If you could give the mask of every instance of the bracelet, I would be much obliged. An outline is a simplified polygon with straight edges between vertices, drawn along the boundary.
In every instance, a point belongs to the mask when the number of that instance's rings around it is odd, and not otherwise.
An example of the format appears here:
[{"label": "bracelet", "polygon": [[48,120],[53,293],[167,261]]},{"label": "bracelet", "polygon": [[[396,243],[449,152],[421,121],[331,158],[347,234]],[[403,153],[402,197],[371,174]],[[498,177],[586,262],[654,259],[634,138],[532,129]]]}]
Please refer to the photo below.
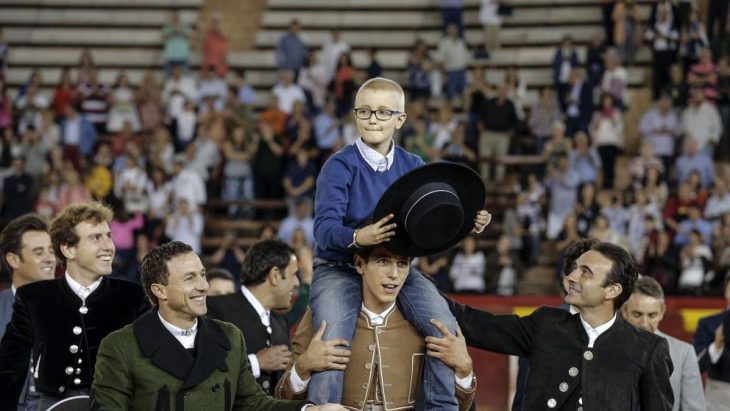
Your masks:
[{"label": "bracelet", "polygon": [[359,231],[360,231],[359,229],[355,229],[353,233],[353,239],[352,243],[347,247],[350,248],[361,248],[361,247],[357,242],[357,236]]}]

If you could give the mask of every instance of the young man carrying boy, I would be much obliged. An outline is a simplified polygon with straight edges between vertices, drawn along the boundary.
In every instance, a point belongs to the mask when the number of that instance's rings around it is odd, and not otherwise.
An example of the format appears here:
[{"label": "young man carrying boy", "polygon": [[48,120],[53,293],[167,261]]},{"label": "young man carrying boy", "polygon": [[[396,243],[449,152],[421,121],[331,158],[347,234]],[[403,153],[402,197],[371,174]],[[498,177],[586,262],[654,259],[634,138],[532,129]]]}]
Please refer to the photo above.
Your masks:
[{"label": "young man carrying boy", "polygon": [[[420,158],[396,146],[393,141],[393,133],[404,124],[406,117],[403,91],[397,83],[383,78],[374,78],[364,83],[357,93],[354,112],[357,128],[362,138],[333,155],[324,166],[317,180],[314,235],[317,245],[314,262],[315,272],[310,297],[314,325],[326,321],[328,325],[323,339],[343,338],[348,341],[352,339],[362,300],[362,286],[347,247],[363,247],[387,243],[395,233],[396,225],[392,222],[393,214],[385,216],[376,222],[359,229],[372,214],[378,201],[387,188],[401,176],[424,164]],[[453,335],[457,324],[434,285],[412,268],[398,299],[399,305],[405,317],[423,335],[441,335],[439,331],[428,322],[432,318],[444,320]],[[424,372],[423,385],[427,410],[456,410],[454,370],[439,360],[427,359]],[[308,386],[308,398],[315,403],[339,402],[342,396],[343,372],[333,370],[314,374]],[[474,219],[475,231],[480,232],[489,223],[490,215],[482,209]]]}]

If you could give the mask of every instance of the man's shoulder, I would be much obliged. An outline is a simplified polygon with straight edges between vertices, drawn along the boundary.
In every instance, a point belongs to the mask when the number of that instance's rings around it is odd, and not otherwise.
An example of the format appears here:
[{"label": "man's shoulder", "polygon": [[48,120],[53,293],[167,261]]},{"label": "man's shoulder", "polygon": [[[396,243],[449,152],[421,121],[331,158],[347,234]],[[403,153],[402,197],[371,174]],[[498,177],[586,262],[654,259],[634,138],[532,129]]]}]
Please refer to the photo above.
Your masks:
[{"label": "man's shoulder", "polygon": [[403,147],[396,145],[394,148],[394,155],[396,158],[393,163],[400,161],[405,161],[407,164],[409,169],[418,167],[424,164],[422,160],[419,156],[404,149]]},{"label": "man's shoulder", "polygon": [[63,278],[56,279],[44,280],[31,283],[18,288],[16,291],[16,298],[20,299],[37,298],[42,298],[58,291],[59,289],[59,282]]},{"label": "man's shoulder", "polygon": [[694,355],[695,351],[692,345],[686,342],[667,334],[662,333],[658,335],[666,339],[668,343],[671,351],[672,350],[688,352]]},{"label": "man's shoulder", "polygon": [[106,347],[111,348],[116,347],[120,347],[132,341],[136,342],[134,331],[134,323],[128,324],[117,330],[113,331],[103,338],[101,342],[101,348]]},{"label": "man's shoulder", "polygon": [[112,278],[107,278],[109,284],[109,288],[112,292],[137,298],[144,298],[145,296],[144,290],[141,285],[135,282]]},{"label": "man's shoulder", "polygon": [[722,312],[701,318],[699,319],[697,328],[699,329],[703,327],[711,327],[711,328],[715,327],[721,323],[725,315],[728,315],[727,311],[722,311]]}]

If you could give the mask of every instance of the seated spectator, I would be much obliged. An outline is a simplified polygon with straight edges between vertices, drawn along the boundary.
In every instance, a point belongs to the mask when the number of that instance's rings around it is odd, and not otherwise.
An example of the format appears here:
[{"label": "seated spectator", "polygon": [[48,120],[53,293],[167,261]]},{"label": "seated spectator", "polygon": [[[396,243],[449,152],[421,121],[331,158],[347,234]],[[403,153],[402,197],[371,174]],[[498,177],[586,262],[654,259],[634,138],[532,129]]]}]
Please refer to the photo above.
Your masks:
[{"label": "seated spectator", "polygon": [[498,295],[505,296],[511,296],[516,294],[518,282],[522,275],[524,267],[518,256],[514,254],[508,234],[502,234],[497,241],[495,250],[487,256],[487,264],[490,268],[490,272],[496,274],[494,278],[497,284],[494,284],[492,278],[490,278],[489,292],[494,292]]},{"label": "seated spectator", "polygon": [[356,90],[355,83],[355,72],[352,63],[350,53],[342,53],[339,57],[333,80],[330,84],[330,88],[333,94],[336,105],[336,113],[339,118],[349,114],[354,100]]},{"label": "seated spectator", "polygon": [[50,151],[51,147],[41,140],[37,130],[33,126],[28,126],[23,135],[20,146],[20,154],[24,159],[24,170],[33,180],[33,185],[31,189],[34,196],[39,187],[40,179],[48,168],[47,157]]},{"label": "seated spectator", "polygon": [[645,177],[640,186],[643,188],[650,200],[656,203],[661,207],[663,207],[667,200],[668,196],[668,190],[666,182],[661,180],[659,170],[652,168],[646,170]]},{"label": "seated spectator", "polygon": [[56,205],[57,210],[61,210],[73,203],[81,202],[91,200],[91,194],[84,184],[83,184],[79,172],[72,167],[67,167],[62,172],[62,179],[63,183],[61,184],[57,194],[58,198]]},{"label": "seated spectator", "polygon": [[712,240],[713,228],[711,223],[703,218],[701,214],[701,208],[695,201],[689,204],[687,214],[687,218],[680,222],[677,227],[674,242],[675,246],[682,248],[690,242],[690,234],[695,231],[701,236],[702,242],[708,245],[712,244]]},{"label": "seated spectator", "polygon": [[[433,64],[428,53],[428,47],[421,39],[417,39],[409,55],[407,65],[407,87],[409,94],[410,101],[427,100],[431,95],[431,73],[433,69]],[[475,83],[478,80],[474,79]]]},{"label": "seated spectator", "polygon": [[626,69],[621,65],[621,61],[615,50],[609,49],[605,55],[605,70],[600,85],[600,92],[613,96],[615,106],[625,111],[628,106],[628,96],[627,92],[628,82],[628,75]]},{"label": "seated spectator", "polygon": [[641,143],[638,156],[631,159],[628,168],[634,185],[638,185],[638,183],[644,180],[646,173],[649,168],[656,168],[660,173],[664,173],[664,167],[661,159],[654,155],[653,147],[649,142],[645,141]]},{"label": "seated spectator", "polygon": [[669,83],[665,88],[664,93],[668,95],[671,99],[673,109],[678,112],[682,110],[687,103],[689,95],[689,90],[685,82],[682,66],[678,64],[672,64],[669,70]]},{"label": "seated spectator", "polygon": [[584,131],[579,131],[574,135],[575,147],[568,154],[570,163],[579,177],[580,183],[595,183],[598,178],[598,171],[602,165],[600,157],[596,148],[591,146],[588,135]]},{"label": "seated spectator", "polygon": [[162,28],[163,48],[163,57],[165,65],[165,73],[169,74],[173,67],[179,66],[186,71],[188,70],[188,61],[190,53],[190,44],[191,38],[194,33],[194,29],[192,25],[181,21],[180,12],[173,12],[171,15],[171,21]]},{"label": "seated spectator", "polygon": [[[59,120],[63,119],[65,115],[66,106],[70,104],[75,104],[78,97],[77,89],[71,78],[71,74],[69,68],[64,68],[62,71],[59,83],[54,90],[52,105],[56,118]],[[0,124],[0,128],[2,128],[2,124]]]},{"label": "seated spectator", "polygon": [[687,82],[690,87],[698,88],[704,91],[705,99],[711,102],[714,102],[717,96],[717,89],[718,71],[717,66],[713,63],[710,48],[705,48],[700,51],[699,61],[691,66],[687,76]]},{"label": "seated spectator", "polygon": [[328,84],[334,80],[337,70],[341,60],[341,55],[346,54],[350,52],[350,45],[342,38],[340,29],[333,29],[330,34],[330,38],[323,44],[321,52],[321,60],[325,69],[327,82]]},{"label": "seated spectator", "polygon": [[[214,66],[210,66],[203,69],[200,79],[197,92],[197,99],[200,102],[209,97],[213,98],[215,111],[222,111],[228,92],[228,88],[223,77],[216,72],[216,68]],[[202,109],[202,104],[199,105]]]},{"label": "seated spectator", "polygon": [[154,245],[159,244],[163,234],[163,221],[166,215],[171,211],[172,197],[172,184],[169,180],[168,175],[163,168],[152,167],[151,173],[146,191],[149,201],[149,209],[146,218],[146,238],[150,244]]},{"label": "seated spectator", "polygon": [[[715,232],[713,245],[713,249],[715,257],[714,265],[716,270],[716,277],[721,279],[726,277],[730,271],[730,213],[726,213],[723,217],[720,225],[715,228]],[[716,281],[712,281],[712,285],[716,285]]]},{"label": "seated spectator", "polygon": [[[282,136],[274,132],[272,128],[268,123],[261,121],[259,125],[254,138],[255,156],[256,160],[253,165],[255,199],[281,199],[283,195],[282,183],[284,170],[285,158],[284,140]],[[273,214],[269,211],[266,216],[273,218]]]},{"label": "seated spectator", "polygon": [[[520,255],[522,259],[530,264],[536,264],[539,256],[539,244],[542,219],[542,210],[539,201],[532,201],[530,194],[522,192],[517,195],[515,213],[517,220],[518,227],[509,231],[521,235],[520,244],[521,251]],[[504,224],[507,232],[508,224]],[[508,217],[505,213],[505,221]]]},{"label": "seated spectator", "polygon": [[173,204],[178,204],[182,198],[190,203],[192,207],[196,207],[204,205],[207,200],[207,196],[206,187],[203,178],[195,170],[188,166],[188,157],[181,153],[175,156],[173,171],[173,177],[171,183],[171,197]]},{"label": "seated spectator", "polygon": [[730,56],[726,56],[719,59],[718,64],[718,93],[717,104],[721,117],[723,125],[723,132],[718,145],[718,150],[717,154],[719,159],[730,160]]},{"label": "seated spectator", "polygon": [[650,230],[651,224],[648,216],[645,223],[648,231],[645,235],[643,257],[640,261],[641,272],[655,279],[661,284],[663,289],[669,293],[675,294],[680,273],[680,263],[678,250],[672,246],[669,233],[659,230]]},{"label": "seated spectator", "polygon": [[525,120],[524,104],[527,93],[527,84],[520,76],[516,66],[509,66],[505,72],[504,78],[504,82],[503,82],[507,89],[507,96],[514,105],[518,120],[522,122]]},{"label": "seated spectator", "polygon": [[[226,140],[223,144],[223,154],[225,159],[225,163],[223,171],[224,182],[221,196],[225,200],[254,200],[253,177],[251,164],[254,154],[252,140],[245,129],[242,127],[236,127],[233,131],[231,138]],[[228,208],[228,216],[231,218],[253,218],[251,206],[232,204]]]},{"label": "seated spectator", "polygon": [[544,160],[547,167],[552,167],[556,165],[558,156],[563,155],[569,155],[573,146],[572,141],[565,136],[566,126],[562,121],[557,121],[552,124],[552,132],[550,138],[545,145],[542,153],[542,157]]},{"label": "seated spectator", "polygon": [[616,57],[624,64],[631,66],[634,64],[636,51],[641,40],[641,13],[637,0],[616,0],[614,4],[612,15],[612,19],[614,23],[613,42],[616,48]]},{"label": "seated spectator", "polygon": [[279,226],[278,233],[278,237],[283,241],[291,245],[294,239],[294,234],[297,229],[302,229],[306,243],[309,248],[314,247],[314,220],[312,216],[312,201],[307,198],[297,200],[294,213],[282,220]]},{"label": "seated spectator", "polygon": [[50,110],[45,110],[42,114],[42,121],[41,126],[38,130],[40,136],[40,140],[48,147],[56,147],[60,145],[61,141],[61,129],[58,123],[55,122],[54,117],[54,112]]},{"label": "seated spectator", "polygon": [[280,110],[279,105],[279,100],[277,96],[273,94],[270,94],[268,106],[259,114],[259,121],[268,124],[272,131],[275,135],[284,136],[287,117],[286,113]]},{"label": "seated spectator", "polygon": [[552,91],[549,87],[545,87],[540,90],[540,96],[531,107],[528,122],[528,127],[535,140],[535,154],[542,154],[545,142],[549,139],[553,132],[552,128],[554,123],[561,120],[561,116],[560,108],[555,99]]},{"label": "seated spectator", "polygon": [[12,124],[13,108],[10,96],[8,95],[6,82],[4,77],[0,75],[0,130],[10,129]]},{"label": "seated spectator", "polygon": [[425,162],[436,161],[439,157],[439,151],[435,146],[435,141],[433,134],[429,132],[426,122],[423,118],[420,118],[415,120],[413,124],[414,132],[405,142],[404,148],[409,152],[419,156]]},{"label": "seated spectator", "polygon": [[[676,114],[672,109],[671,99],[668,95],[662,94],[655,106],[649,110],[642,116],[639,128],[644,142],[650,145],[654,154],[662,160],[663,170],[669,171],[673,164],[675,149],[675,143],[679,136],[679,119]],[[644,178],[637,175],[636,178]]]},{"label": "seated spectator", "polygon": [[237,289],[233,276],[228,270],[220,268],[214,268],[206,271],[206,277],[209,286],[207,294],[209,296],[213,296],[235,294]]},{"label": "seated spectator", "polygon": [[445,293],[453,292],[449,276],[449,271],[450,267],[448,254],[445,252],[437,255],[419,257],[417,263],[418,270],[425,276],[430,279],[433,280],[439,290]]},{"label": "seated spectator", "polygon": [[294,73],[289,70],[282,70],[279,74],[279,80],[272,89],[271,94],[277,97],[279,110],[287,114],[291,114],[295,101],[301,101],[302,103],[306,103],[306,98],[304,92],[300,86],[294,82]]},{"label": "seated spectator", "polygon": [[147,144],[146,153],[146,157],[150,166],[162,168],[167,172],[171,172],[174,158],[175,152],[171,137],[167,129],[163,128],[160,128],[150,135]]},{"label": "seated spectator", "polygon": [[559,47],[556,51],[553,61],[553,81],[558,94],[558,99],[562,107],[562,111],[566,111],[568,106],[568,96],[571,92],[571,88],[576,83],[571,79],[573,71],[579,66],[578,54],[574,48],[572,36],[566,34],[563,38]]},{"label": "seated spectator", "polygon": [[282,185],[285,191],[290,215],[294,210],[294,204],[301,200],[307,199],[313,202],[317,170],[311,160],[306,150],[300,150],[296,153],[294,161],[291,160],[285,171]]},{"label": "seated spectator", "polygon": [[689,68],[700,60],[701,52],[710,46],[705,27],[701,20],[697,9],[693,8],[689,14],[689,20],[682,39],[681,50],[682,61],[686,72]]},{"label": "seated spectator", "polygon": [[607,218],[600,213],[596,218],[592,227],[587,236],[590,239],[595,239],[604,242],[612,243],[620,246],[628,251],[630,250],[630,246],[628,238],[612,229],[609,225]]},{"label": "seated spectator", "polygon": [[460,121],[456,126],[452,135],[452,139],[441,149],[441,153],[437,156],[445,160],[465,164],[473,167],[476,165],[477,155],[475,151],[466,144],[466,125]]},{"label": "seated spectator", "polygon": [[202,250],[201,245],[201,236],[203,232],[203,225],[204,227],[203,217],[198,207],[191,205],[191,201],[182,197],[177,202],[173,212],[166,217],[165,224],[165,235],[172,241],[180,241],[190,245],[197,254],[200,254]]},{"label": "seated spectator", "polygon": [[24,158],[20,155],[13,157],[11,174],[4,178],[2,189],[2,216],[5,221],[9,221],[32,211],[34,194],[32,189],[33,185],[32,177],[24,171]]},{"label": "seated spectator", "polygon": [[458,27],[454,24],[448,24],[445,35],[439,42],[435,60],[440,64],[447,77],[445,88],[445,92],[447,99],[451,100],[457,97],[461,97],[466,87],[466,69],[468,65],[470,56],[467,45],[463,38],[459,37]]},{"label": "seated spectator", "polygon": [[81,166],[81,157],[86,157],[91,154],[97,139],[97,132],[91,123],[84,117],[80,115],[75,106],[69,104],[66,109],[66,118],[61,122],[62,143],[64,147],[63,152],[64,159],[71,161],[78,170]]},{"label": "seated spectator", "polygon": [[461,248],[454,257],[449,274],[453,284],[453,291],[459,293],[484,293],[486,290],[486,260],[483,252],[476,249],[477,244],[476,239],[472,236],[468,236],[462,241]]},{"label": "seated spectator", "polygon": [[589,83],[595,85],[600,84],[605,68],[605,60],[606,44],[599,35],[592,36],[586,52],[586,62],[587,78]]},{"label": "seated spectator", "polygon": [[620,190],[615,190],[613,195],[609,197],[604,197],[605,201],[600,202],[601,207],[600,214],[605,216],[611,228],[620,235],[624,236],[627,232],[630,217],[629,210],[627,206],[627,202],[624,196],[624,192]]},{"label": "seated spectator", "polygon": [[681,293],[686,294],[701,295],[703,292],[703,287],[706,281],[710,280],[709,275],[713,271],[712,266],[713,256],[712,251],[708,245],[703,241],[702,234],[697,230],[692,230],[689,234],[688,240],[681,248],[680,255],[681,271],[678,282],[678,286]]},{"label": "seated spectator", "polygon": [[326,102],[323,111],[314,118],[313,125],[313,129],[317,147],[319,151],[319,164],[323,164],[329,156],[338,150],[342,147],[342,141],[340,133],[341,123],[336,112],[337,109],[335,101],[331,101]]},{"label": "seated spectator", "polygon": [[289,157],[296,157],[301,150],[306,154],[308,159],[319,162],[320,154],[314,134],[312,130],[312,125],[310,119],[304,118],[300,120],[297,128],[292,130],[292,133],[288,134],[288,142],[287,153]]},{"label": "seated spectator", "polygon": [[445,145],[451,141],[453,132],[457,124],[457,120],[454,118],[452,108],[447,104],[442,104],[439,108],[436,120],[431,122],[428,128],[429,134],[433,136],[433,147],[437,150],[441,150]]},{"label": "seated spectator", "polygon": [[593,116],[594,107],[593,102],[593,86],[584,81],[582,71],[578,69],[573,69],[570,73],[569,80],[569,84],[561,101],[563,105],[566,116],[566,134],[571,137],[578,131],[583,131],[588,132],[589,125]]},{"label": "seated spectator", "polygon": [[79,105],[80,111],[87,120],[94,125],[98,133],[105,133],[108,120],[109,108],[109,100],[110,86],[98,80],[98,71],[92,71],[88,81],[83,83],[79,82],[78,89],[80,96],[80,101]]},{"label": "seated spectator", "polygon": [[188,75],[184,75],[182,67],[174,66],[169,76],[165,81],[161,96],[162,102],[167,108],[167,114],[173,119],[182,109],[185,101],[189,100],[195,103],[198,97],[198,88],[195,79]]},{"label": "seated spectator", "polygon": [[126,167],[119,173],[116,176],[114,184],[114,195],[122,202],[124,211],[130,214],[142,214],[147,212],[149,208],[149,199],[147,195],[147,189],[149,184],[149,180],[147,174],[140,166],[139,159],[131,157],[126,157]]},{"label": "seated spectator", "polygon": [[556,263],[556,276],[562,280],[563,276],[563,269],[565,253],[569,246],[582,238],[577,229],[577,224],[576,215],[572,212],[565,216],[563,224],[560,228],[560,232],[555,239],[557,240],[554,244],[554,249],[558,256]]},{"label": "seated spectator", "polygon": [[711,187],[715,180],[715,170],[711,158],[704,153],[700,151],[697,141],[690,137],[685,143],[685,150],[683,154],[677,158],[675,169],[678,182],[682,183],[688,181],[691,174],[695,171],[699,173],[702,187],[707,188]]},{"label": "seated spectator", "polygon": [[651,229],[662,229],[661,217],[661,213],[657,204],[651,201],[643,189],[638,188],[634,190],[634,202],[629,208],[628,239],[630,243],[632,255],[638,258],[642,252],[643,244],[647,230],[651,231],[646,225],[647,217],[651,217]]},{"label": "seated spectator", "polygon": [[113,161],[112,154],[109,143],[100,143],[97,147],[96,152],[92,160],[92,164],[90,169],[87,173],[83,184],[88,188],[94,199],[99,201],[103,201],[112,193],[114,177],[110,169]]},{"label": "seated spectator", "polygon": [[723,130],[720,114],[714,104],[706,100],[704,91],[700,88],[692,88],[692,96],[687,107],[682,114],[682,131],[686,138],[692,138],[697,142],[698,150],[704,153],[711,159],[714,153],[714,146],[718,143]]},{"label": "seated spectator", "polygon": [[546,237],[549,239],[556,239],[563,229],[563,223],[566,217],[574,213],[577,200],[577,188],[579,184],[578,178],[572,170],[567,155],[562,154],[558,156],[557,166],[548,168],[548,177],[544,185],[549,189],[550,197],[550,201],[546,231]]},{"label": "seated spectator", "polygon": [[252,86],[247,81],[246,76],[246,72],[243,70],[239,70],[236,74],[234,83],[239,104],[244,105],[247,109],[251,109],[255,101],[256,92]]},{"label": "seated spectator", "polygon": [[[19,133],[23,133],[26,127],[32,125],[38,129],[41,127],[42,119],[42,112],[50,107],[51,100],[41,88],[40,80],[35,80],[30,82],[25,89],[24,93],[18,97],[15,104],[17,121],[17,129]],[[41,78],[37,74],[31,78]]]},{"label": "seated spectator", "polygon": [[657,11],[655,20],[651,22],[645,34],[646,40],[650,41],[652,53],[652,84],[653,98],[657,99],[668,83],[669,77],[669,68],[673,62],[677,60],[677,54],[679,35],[676,22],[671,13],[666,7],[661,7]]},{"label": "seated spectator", "polygon": [[601,159],[601,163],[603,168],[603,179],[602,187],[610,189],[614,187],[615,165],[616,159],[619,153],[623,150],[624,144],[624,125],[623,116],[620,109],[614,103],[614,98],[609,94],[603,94],[600,99],[599,111],[594,114],[590,126],[590,131],[593,143],[597,150]]},{"label": "seated spectator", "polygon": [[306,106],[304,101],[298,100],[293,103],[292,112],[288,116],[287,120],[285,124],[285,134],[289,139],[293,141],[297,139],[297,134],[300,127],[303,122],[309,122],[310,118],[306,110]]},{"label": "seated spectator", "polygon": [[135,231],[143,229],[144,221],[142,214],[133,214],[126,211],[124,206],[114,209],[114,218],[109,225],[111,230],[113,230],[113,242],[116,249],[112,266],[112,277],[139,283],[138,271],[136,266],[135,239]]},{"label": "seated spectator", "polygon": [[723,215],[730,213],[730,192],[728,192],[727,185],[723,179],[716,179],[713,186],[713,192],[706,204],[704,210],[704,217],[711,221],[719,221]]},{"label": "seated spectator", "polygon": [[576,228],[578,233],[581,238],[587,238],[589,231],[594,224],[595,220],[600,213],[600,209],[597,200],[596,186],[594,182],[588,182],[586,183],[582,183],[579,189],[579,198],[576,207]]},{"label": "seated spectator", "polygon": [[214,72],[223,77],[227,76],[228,68],[227,60],[229,48],[228,39],[222,28],[222,19],[219,12],[215,11],[211,15],[210,22],[205,34],[203,48],[203,58],[202,67],[212,68]]},{"label": "seated spectator", "polygon": [[306,64],[308,49],[306,42],[300,33],[300,27],[297,19],[292,19],[290,23],[287,31],[278,41],[276,49],[276,54],[277,68],[280,70],[291,70],[296,76],[300,75],[300,71]]},{"label": "seated spectator", "polygon": [[307,107],[311,113],[317,113],[324,105],[327,96],[328,80],[326,69],[317,59],[317,54],[311,50],[307,55],[304,65],[299,73],[298,80],[298,84],[302,89],[307,99]]},{"label": "seated spectator", "polygon": [[108,132],[120,132],[124,124],[128,122],[135,133],[140,131],[141,127],[140,121],[135,102],[135,94],[128,82],[127,74],[121,72],[117,78],[117,83],[109,93],[110,108],[106,128]]},{"label": "seated spectator", "polygon": [[219,119],[217,121],[209,123],[207,127],[200,127],[198,136],[193,143],[186,148],[186,153],[190,162],[188,166],[198,172],[205,181],[211,180],[211,175],[218,167],[222,163],[221,150],[225,134],[224,122]]},{"label": "seated spectator", "polygon": [[368,62],[369,60],[368,66],[366,70],[367,75],[367,79],[375,78],[382,76],[382,68],[377,58],[377,49],[373,47],[368,49]]},{"label": "seated spectator", "polygon": [[232,281],[234,281],[236,288],[240,287],[240,273],[242,268],[242,264],[245,258],[245,253],[241,247],[237,238],[236,233],[232,231],[227,231],[224,236],[220,246],[210,257],[210,262],[213,266],[226,271],[232,274]]}]

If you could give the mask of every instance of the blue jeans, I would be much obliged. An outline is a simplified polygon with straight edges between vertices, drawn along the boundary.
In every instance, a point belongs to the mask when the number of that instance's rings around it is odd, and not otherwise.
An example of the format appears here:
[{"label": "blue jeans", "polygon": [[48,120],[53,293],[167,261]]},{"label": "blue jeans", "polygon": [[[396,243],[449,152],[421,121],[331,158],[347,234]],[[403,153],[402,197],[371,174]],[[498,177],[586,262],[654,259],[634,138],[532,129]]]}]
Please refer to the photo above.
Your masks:
[{"label": "blue jeans", "polygon": [[445,87],[445,92],[446,96],[450,99],[463,95],[464,90],[466,86],[466,74],[465,70],[457,70],[453,71],[447,71],[447,79]]},{"label": "blue jeans", "polygon": [[[314,276],[310,291],[310,304],[313,316],[313,326],[318,328],[323,320],[328,321],[323,340],[341,338],[351,341],[353,337],[362,302],[362,279],[353,266],[342,264],[332,264],[320,259],[315,259]],[[456,322],[446,303],[433,284],[412,266],[409,274],[397,298],[398,306],[407,320],[424,336],[431,335],[441,337],[441,333],[430,323],[430,319],[438,319],[445,323],[451,332],[455,334]],[[439,360],[426,356],[422,385],[427,410],[457,410],[458,406],[455,396],[455,381],[454,370]],[[340,403],[342,395],[344,372],[337,370],[313,373],[308,386],[308,399],[316,404],[331,403]]]}]

